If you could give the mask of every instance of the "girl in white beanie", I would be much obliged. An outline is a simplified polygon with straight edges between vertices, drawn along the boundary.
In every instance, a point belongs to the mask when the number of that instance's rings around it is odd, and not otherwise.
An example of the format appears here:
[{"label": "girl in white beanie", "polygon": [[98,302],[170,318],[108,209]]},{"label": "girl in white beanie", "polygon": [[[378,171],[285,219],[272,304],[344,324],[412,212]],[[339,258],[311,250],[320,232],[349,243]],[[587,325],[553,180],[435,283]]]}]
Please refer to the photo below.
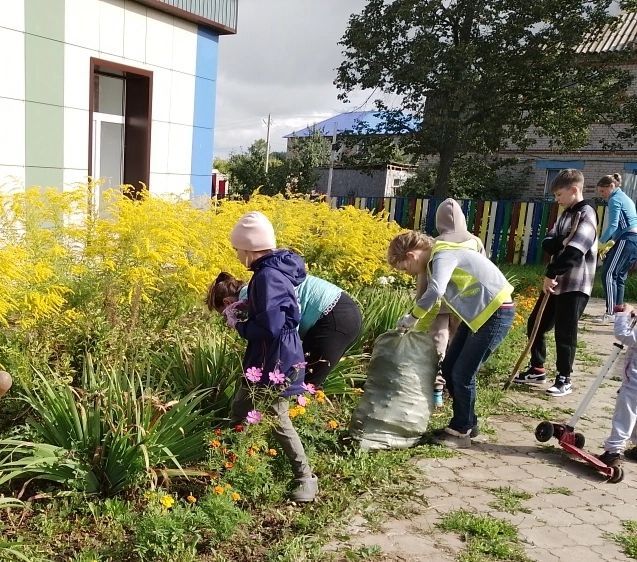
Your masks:
[{"label": "girl in white beanie", "polygon": [[[299,502],[313,501],[318,491],[318,479],[312,472],[302,444],[289,416],[289,397],[303,394],[305,367],[303,350],[298,331],[300,312],[295,289],[306,277],[303,258],[286,249],[276,250],[276,239],[272,225],[264,214],[257,212],[250,212],[241,217],[231,232],[231,241],[239,260],[254,273],[248,285],[247,319],[236,322],[235,327],[241,336],[248,341],[243,361],[244,374],[250,373],[250,382],[264,386],[278,386],[284,377],[281,393],[271,406],[271,412],[277,417],[273,433],[291,463],[295,479],[295,486],[291,494],[291,500]],[[246,381],[243,382],[233,400],[231,416],[233,423],[243,422],[256,409]]]}]

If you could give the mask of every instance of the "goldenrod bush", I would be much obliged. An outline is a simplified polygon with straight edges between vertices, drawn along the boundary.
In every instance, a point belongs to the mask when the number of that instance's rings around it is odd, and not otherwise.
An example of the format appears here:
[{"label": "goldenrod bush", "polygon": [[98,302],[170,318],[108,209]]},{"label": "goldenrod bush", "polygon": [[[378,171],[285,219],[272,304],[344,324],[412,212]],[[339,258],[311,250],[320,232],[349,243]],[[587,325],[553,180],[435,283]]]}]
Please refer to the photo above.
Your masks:
[{"label": "goldenrod bush", "polygon": [[47,365],[71,373],[79,367],[72,362],[85,351],[107,353],[113,356],[166,341],[166,331],[173,332],[190,324],[193,316],[203,319],[201,301],[207,286],[222,269],[247,279],[249,273],[238,261],[229,241],[230,230],[241,214],[256,209],[266,214],[273,222],[280,247],[291,247],[305,256],[310,272],[340,284],[345,290],[373,284],[378,277],[390,274],[385,262],[386,245],[401,229],[383,216],[351,208],[332,210],[326,204],[257,194],[248,201],[211,202],[206,209],[196,209],[188,202],[148,196],[137,202],[122,196],[114,197],[103,219],[86,212],[90,188],[67,191],[29,189],[24,193],[0,197],[0,332],[0,365],[26,369],[27,364]]}]

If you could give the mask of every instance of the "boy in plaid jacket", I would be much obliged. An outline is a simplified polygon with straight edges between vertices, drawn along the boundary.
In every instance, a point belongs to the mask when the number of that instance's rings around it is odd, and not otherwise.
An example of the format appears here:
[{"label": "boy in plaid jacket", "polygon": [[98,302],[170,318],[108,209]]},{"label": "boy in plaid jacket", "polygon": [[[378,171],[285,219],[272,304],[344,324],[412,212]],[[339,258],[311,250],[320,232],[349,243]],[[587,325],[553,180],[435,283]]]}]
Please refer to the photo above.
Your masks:
[{"label": "boy in plaid jacket", "polygon": [[545,333],[554,328],[555,333],[557,373],[554,384],[545,391],[550,396],[565,396],[572,392],[571,376],[577,343],[578,322],[590,297],[595,273],[597,253],[597,216],[593,206],[583,198],[584,177],[579,170],[567,169],[560,172],[551,186],[555,199],[564,210],[542,243],[543,248],[551,257],[551,262],[547,266],[541,294],[528,320],[527,335],[531,334],[544,294],[548,293],[548,301],[541,318],[537,335],[531,349],[531,361],[527,368],[513,380],[518,383],[544,384],[546,380],[545,360],[546,356]]}]

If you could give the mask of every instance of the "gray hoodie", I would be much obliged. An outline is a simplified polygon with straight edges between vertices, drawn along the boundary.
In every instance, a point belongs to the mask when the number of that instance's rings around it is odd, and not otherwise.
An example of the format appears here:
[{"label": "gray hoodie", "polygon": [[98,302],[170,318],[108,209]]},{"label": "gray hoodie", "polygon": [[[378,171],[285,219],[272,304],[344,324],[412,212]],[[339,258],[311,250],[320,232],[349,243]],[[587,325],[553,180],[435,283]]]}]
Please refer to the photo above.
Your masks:
[{"label": "gray hoodie", "polygon": [[452,198],[447,198],[438,207],[436,213],[436,229],[439,234],[435,239],[455,243],[463,243],[472,240],[476,242],[476,250],[482,254],[486,254],[482,241],[468,231],[467,226],[466,219],[460,205]]}]

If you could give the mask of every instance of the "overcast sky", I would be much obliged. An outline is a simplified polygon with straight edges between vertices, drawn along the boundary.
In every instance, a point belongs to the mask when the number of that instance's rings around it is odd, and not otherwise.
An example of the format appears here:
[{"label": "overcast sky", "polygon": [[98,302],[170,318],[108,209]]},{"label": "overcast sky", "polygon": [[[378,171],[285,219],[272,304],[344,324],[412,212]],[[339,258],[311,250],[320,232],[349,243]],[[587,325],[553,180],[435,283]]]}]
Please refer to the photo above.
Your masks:
[{"label": "overcast sky", "polygon": [[271,141],[272,150],[285,150],[285,141],[282,136],[343,111],[374,108],[372,102],[364,104],[368,94],[359,93],[352,97],[352,103],[347,107],[337,99],[337,90],[333,84],[338,66],[342,60],[341,47],[337,44],[344,32],[350,15],[361,11],[366,0],[239,0],[238,34],[220,37],[215,136],[215,156],[225,157],[246,148],[257,138],[265,138],[267,114],[272,114]]}]

